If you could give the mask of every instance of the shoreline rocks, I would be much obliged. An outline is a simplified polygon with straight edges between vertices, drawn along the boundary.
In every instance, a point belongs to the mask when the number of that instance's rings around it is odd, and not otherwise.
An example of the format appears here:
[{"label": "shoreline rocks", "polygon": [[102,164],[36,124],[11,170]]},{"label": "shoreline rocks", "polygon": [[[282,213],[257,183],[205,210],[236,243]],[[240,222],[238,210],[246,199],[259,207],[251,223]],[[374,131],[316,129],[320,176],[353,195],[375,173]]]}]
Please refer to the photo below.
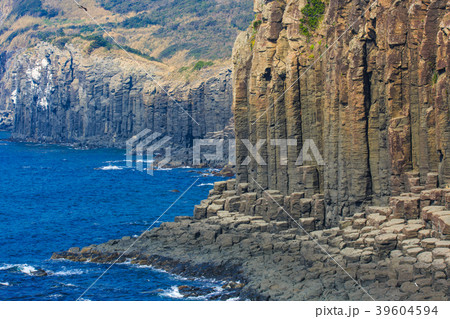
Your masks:
[{"label": "shoreline rocks", "polygon": [[[154,266],[176,274],[207,277],[243,283],[236,293],[240,299],[261,300],[372,300],[352,279],[355,279],[375,300],[447,300],[449,296],[450,254],[450,238],[442,225],[445,221],[445,206],[426,206],[420,209],[420,216],[412,215],[407,212],[400,216],[401,211],[396,211],[397,204],[412,197],[405,194],[394,200],[392,207],[366,207],[365,212],[343,219],[338,227],[326,228],[315,225],[306,233],[282,215],[256,209],[252,205],[261,205],[263,196],[250,193],[235,195],[234,180],[215,183],[209,197],[196,206],[193,217],[177,217],[174,222],[166,223],[143,234],[142,238],[119,260]],[[74,261],[111,263],[137,239],[125,237],[102,244],[53,254],[53,259],[63,258]],[[299,212],[296,216],[302,224],[307,225],[305,220]],[[295,194],[295,202],[306,198]],[[412,201],[420,206],[421,202],[413,196]],[[294,211],[302,206],[292,205]],[[348,277],[341,267],[354,278]],[[244,184],[235,188],[245,188]]]}]

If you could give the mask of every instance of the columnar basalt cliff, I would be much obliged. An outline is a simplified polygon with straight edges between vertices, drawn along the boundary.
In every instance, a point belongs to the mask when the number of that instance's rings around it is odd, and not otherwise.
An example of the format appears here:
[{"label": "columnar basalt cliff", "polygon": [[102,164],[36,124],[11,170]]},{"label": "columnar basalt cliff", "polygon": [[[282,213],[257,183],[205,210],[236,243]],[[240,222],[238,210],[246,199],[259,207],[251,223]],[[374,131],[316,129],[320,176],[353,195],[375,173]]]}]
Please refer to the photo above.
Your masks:
[{"label": "columnar basalt cliff", "polygon": [[[332,0],[327,3],[323,18],[316,31],[300,32],[301,10],[308,2],[304,0],[255,0],[256,21],[248,32],[240,35],[234,49],[234,107],[237,141],[237,163],[238,183],[250,183],[250,190],[259,189],[254,180],[264,188],[281,191],[284,195],[300,192],[323,194],[326,214],[324,222],[327,226],[334,225],[343,217],[359,212],[365,204],[385,205],[391,195],[399,195],[426,181],[428,172],[438,173],[440,187],[450,180],[450,152],[449,87],[448,70],[450,62],[450,2],[446,0],[415,1],[400,1],[380,0],[375,2],[359,0],[346,1]],[[299,166],[295,165],[304,141],[312,139],[318,147],[325,161],[325,167],[312,162]],[[253,144],[262,139],[267,140],[259,152],[268,165],[257,165],[254,160],[249,166],[240,165],[249,154],[241,139],[249,139]],[[288,146],[288,166],[280,165],[280,148],[270,144],[273,139],[298,139],[298,146]]]},{"label": "columnar basalt cliff", "polygon": [[8,94],[4,94],[7,108],[15,111],[15,120],[12,138],[16,139],[70,144],[92,147],[114,147],[125,148],[125,141],[145,128],[170,136],[174,146],[186,150],[191,147],[193,138],[202,138],[211,133],[221,131],[230,123],[232,95],[231,82],[231,70],[226,68],[211,74],[206,78],[188,84],[182,81],[170,81],[164,78],[165,65],[156,62],[134,61],[127,56],[116,56],[106,57],[94,55],[87,55],[74,47],[68,47],[61,49],[46,43],[41,43],[37,47],[17,55],[7,63],[8,70],[3,80]]},{"label": "columnar basalt cliff", "polygon": [[[307,1],[268,1],[256,0],[257,19],[249,30],[238,38],[234,51],[234,107],[237,150],[237,179],[215,183],[208,197],[195,207],[193,217],[177,217],[173,223],[166,223],[143,234],[137,243],[129,237],[54,254],[52,258],[109,263],[116,260],[154,266],[185,275],[214,277],[234,281],[224,287],[235,287],[240,298],[280,300],[448,300],[450,293],[450,200],[448,156],[449,108],[447,70],[449,66],[450,1],[377,1],[373,6],[365,1],[329,0],[319,29],[313,30],[299,29],[304,18],[301,12]],[[294,165],[306,140],[314,140],[327,165],[321,167],[315,162]],[[250,153],[244,143],[245,138],[255,145],[258,140],[266,140],[259,153],[268,165],[259,165],[253,160],[247,165],[242,164]],[[288,166],[281,165],[282,151],[270,142],[285,138],[298,140],[297,145],[288,147]]]},{"label": "columnar basalt cliff", "polygon": [[[0,103],[0,130],[11,129],[14,121],[13,110],[11,109],[12,105],[7,102],[5,103]],[[7,84],[0,80],[0,101],[9,101],[10,99],[11,91],[12,90],[8,89],[8,84]],[[2,79],[6,73],[6,66],[8,58],[11,55],[6,52],[0,52],[0,79]]]}]

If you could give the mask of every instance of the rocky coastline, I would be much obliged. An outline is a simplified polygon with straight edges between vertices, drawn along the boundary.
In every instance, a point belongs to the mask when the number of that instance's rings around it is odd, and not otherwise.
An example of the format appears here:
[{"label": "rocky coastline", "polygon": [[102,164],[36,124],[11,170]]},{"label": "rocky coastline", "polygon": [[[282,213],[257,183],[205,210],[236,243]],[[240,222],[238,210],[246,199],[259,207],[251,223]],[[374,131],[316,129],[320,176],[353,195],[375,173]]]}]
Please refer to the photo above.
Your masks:
[{"label": "rocky coastline", "polygon": [[[444,0],[418,1],[352,1],[254,0],[255,21],[237,38],[233,51],[232,99],[236,145],[236,180],[216,183],[208,198],[196,206],[192,217],[179,217],[147,232],[133,245],[136,239],[127,237],[101,244],[54,254],[53,259],[62,258],[75,261],[110,263],[123,254],[121,260],[155,266],[173,272],[225,278],[243,285],[236,293],[240,299],[265,300],[449,300],[450,250],[450,165],[448,77],[450,42],[450,23],[449,2]],[[314,159],[297,162],[303,147],[312,141],[323,158],[323,164]],[[254,145],[260,142],[259,154],[265,165],[253,160],[245,140]],[[277,144],[281,140],[292,140],[283,153]],[[321,17],[307,15],[312,8]],[[169,127],[179,127],[170,122]]]},{"label": "rocky coastline", "polygon": [[[229,281],[240,300],[358,300],[447,300],[449,296],[450,254],[450,189],[433,188],[431,183],[419,193],[407,193],[391,198],[389,206],[382,207],[368,206],[364,211],[341,221],[338,227],[323,228],[323,199],[320,195],[306,198],[304,193],[296,193],[286,197],[278,191],[249,192],[249,184],[236,184],[234,179],[216,183],[208,198],[195,208],[193,217],[177,217],[174,222],[166,223],[143,234],[135,244],[136,238],[128,237],[82,248],[72,248],[65,252],[54,253],[53,259],[64,259],[80,262],[111,263],[121,256],[118,261],[148,265],[185,276],[214,278]],[[430,174],[430,181],[437,176]]]},{"label": "rocky coastline", "polygon": [[178,76],[176,80],[168,78],[168,67],[160,63],[120,56],[106,56],[99,54],[88,55],[79,47],[71,45],[61,48],[49,43],[42,42],[26,52],[19,52],[13,56],[0,55],[0,61],[5,69],[0,71],[0,127],[9,128],[12,132],[12,140],[67,145],[79,148],[124,148],[128,139],[146,129],[171,137],[172,156],[185,164],[191,161],[193,139],[206,139],[212,137],[233,138],[231,70],[229,65],[218,66],[211,70],[203,70],[201,79],[184,80]]}]

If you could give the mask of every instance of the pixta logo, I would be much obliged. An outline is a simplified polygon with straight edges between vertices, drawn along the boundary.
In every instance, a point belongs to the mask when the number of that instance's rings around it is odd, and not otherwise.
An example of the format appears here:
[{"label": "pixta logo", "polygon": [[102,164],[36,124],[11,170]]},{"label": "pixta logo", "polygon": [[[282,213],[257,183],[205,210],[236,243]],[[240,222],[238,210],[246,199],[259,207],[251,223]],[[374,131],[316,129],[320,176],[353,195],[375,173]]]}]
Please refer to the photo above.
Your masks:
[{"label": "pixta logo", "polygon": [[[248,155],[240,165],[245,166],[249,165],[254,160],[260,166],[266,166],[267,164],[260,152],[265,147],[268,145],[271,147],[276,147],[279,155],[279,165],[284,166],[288,165],[288,147],[296,147],[298,143],[296,139],[273,139],[269,141],[265,139],[258,140],[253,144],[249,139],[241,139],[240,142],[245,146]],[[193,161],[194,165],[200,164],[202,158],[211,161],[220,161],[225,162],[224,153],[224,140],[214,139],[198,139],[194,141]],[[319,150],[314,141],[310,139],[306,139],[301,145],[302,147],[300,152],[296,158],[295,165],[300,166],[304,165],[305,162],[314,162],[319,166],[326,165],[321,155]],[[236,143],[233,139],[228,142],[229,148],[229,157],[226,162],[227,162],[231,165],[236,165],[236,155],[235,157]],[[216,151],[201,155],[202,154],[201,146],[208,146]]]},{"label": "pixta logo", "polygon": [[[127,167],[135,167],[139,171],[146,171],[149,175],[153,175],[154,165],[155,161],[154,158],[156,151],[163,149],[165,145],[169,143],[171,139],[171,137],[164,136],[160,133],[146,129],[126,141],[126,159]],[[171,149],[170,145],[165,147],[165,153],[164,158],[158,161],[158,168],[160,168],[167,164],[171,161]]]},{"label": "pixta logo", "polygon": [[[160,133],[146,129],[129,139],[126,144],[127,152],[127,167],[134,167],[139,171],[147,171],[148,174],[152,175],[156,164],[158,169],[163,167],[169,163],[172,159],[170,142],[172,138],[164,136]],[[199,165],[204,161],[212,163],[236,165],[236,143],[234,139],[229,140],[219,139],[193,139],[192,161],[193,165]],[[253,143],[247,139],[241,139],[240,142],[244,145],[247,150],[247,157],[239,164],[243,166],[249,165],[254,160],[258,166],[264,166],[268,165],[263,157],[260,153],[263,149],[268,147],[277,148],[277,153],[279,156],[279,165],[284,166],[288,165],[288,147],[297,149],[298,141],[294,139],[274,139],[270,140],[262,139],[258,140]],[[313,140],[307,139],[301,143],[301,151],[296,158],[295,165],[302,166],[306,162],[314,162],[320,166],[326,165],[319,150]],[[163,159],[161,154],[155,152],[164,149],[165,153]],[[158,155],[158,162],[155,161],[155,155]],[[224,151],[228,147],[228,152]]]}]

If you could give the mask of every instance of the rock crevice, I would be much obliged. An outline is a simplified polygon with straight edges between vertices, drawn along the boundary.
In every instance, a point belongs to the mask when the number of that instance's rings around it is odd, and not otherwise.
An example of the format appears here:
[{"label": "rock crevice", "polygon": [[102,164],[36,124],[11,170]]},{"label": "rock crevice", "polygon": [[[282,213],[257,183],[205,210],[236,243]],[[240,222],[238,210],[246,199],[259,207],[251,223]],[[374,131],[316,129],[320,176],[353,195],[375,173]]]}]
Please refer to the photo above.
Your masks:
[{"label": "rock crevice", "polygon": [[[448,75],[450,46],[448,40],[449,30],[449,1],[379,1],[369,9],[370,3],[366,1],[330,1],[319,28],[308,37],[300,32],[299,23],[305,1],[287,0],[283,1],[255,1],[255,9],[260,23],[239,36],[234,49],[234,107],[237,141],[237,174],[239,183],[250,183],[250,188],[257,189],[252,179],[267,189],[276,189],[287,195],[313,188],[315,192],[324,194],[328,226],[335,225],[339,219],[360,211],[364,205],[386,205],[389,197],[407,191],[407,172],[417,172],[422,183],[426,181],[427,173],[438,172],[441,185],[445,185],[450,177],[450,169],[448,141],[449,121]],[[321,166],[313,161],[305,166],[295,165],[295,160],[306,140],[314,140],[327,165]],[[255,142],[261,139],[267,140],[260,153],[268,165],[242,165],[243,160],[250,154],[242,142],[243,138]],[[288,165],[280,165],[280,150],[269,142],[275,139],[298,139],[298,145],[288,147]],[[315,177],[305,183],[305,173]]]}]

